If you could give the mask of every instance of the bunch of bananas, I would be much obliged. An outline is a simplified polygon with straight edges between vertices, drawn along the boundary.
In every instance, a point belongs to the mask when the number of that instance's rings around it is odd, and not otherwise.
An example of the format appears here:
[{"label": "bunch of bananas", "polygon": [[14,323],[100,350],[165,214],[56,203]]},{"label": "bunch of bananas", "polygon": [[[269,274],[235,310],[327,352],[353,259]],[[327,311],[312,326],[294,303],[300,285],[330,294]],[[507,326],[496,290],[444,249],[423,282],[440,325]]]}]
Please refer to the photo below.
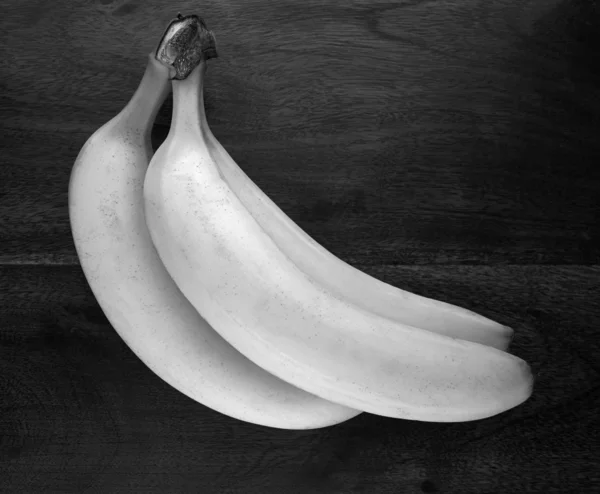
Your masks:
[{"label": "bunch of bananas", "polygon": [[[320,428],[345,421],[364,411],[390,417],[439,422],[468,421],[492,416],[523,403],[531,394],[534,381],[528,363],[507,352],[513,330],[470,311],[390,286],[347,264],[318,244],[276,206],[243,172],[211,132],[203,108],[203,79],[208,59],[216,57],[215,37],[199,17],[191,15],[172,20],[155,51],[150,54],[141,84],[123,110],[89,137],[75,161],[69,186],[69,213],[75,246],[88,283],[111,324],[136,355],[163,380],[191,398],[230,417],[266,426],[290,429]],[[173,92],[173,120],[166,140],[153,156],[149,135],[156,115],[171,88]]]}]

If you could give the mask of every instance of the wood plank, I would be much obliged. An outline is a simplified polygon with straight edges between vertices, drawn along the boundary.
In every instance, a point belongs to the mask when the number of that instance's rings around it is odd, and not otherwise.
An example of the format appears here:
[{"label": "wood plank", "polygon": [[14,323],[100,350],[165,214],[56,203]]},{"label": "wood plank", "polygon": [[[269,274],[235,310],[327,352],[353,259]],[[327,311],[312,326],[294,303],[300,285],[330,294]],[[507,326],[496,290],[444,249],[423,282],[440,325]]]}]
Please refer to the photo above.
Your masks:
[{"label": "wood plank", "polygon": [[[180,4],[204,16],[217,35],[220,57],[209,62],[206,111],[214,132],[249,175],[294,220],[337,255],[355,264],[596,264],[600,262],[600,90],[600,71],[593,62],[600,33],[589,20],[598,14],[595,2],[564,3],[535,0],[368,2],[357,0],[342,3],[311,0],[302,3],[222,0]],[[142,75],[145,57],[177,10],[170,11],[163,2],[23,2],[4,1],[0,55],[3,59],[0,186],[0,263],[77,264],[68,225],[67,188],[71,165],[88,135],[122,108]],[[161,143],[169,124],[168,104],[158,117],[154,145]]]},{"label": "wood plank", "polygon": [[457,424],[436,424],[397,420],[363,414],[347,423],[316,431],[283,431],[251,425],[220,415],[185,397],[160,380],[129,350],[108,323],[94,299],[79,268],[62,266],[0,266],[0,428],[2,439],[2,471],[0,491],[15,493],[59,492],[162,493],[166,492],[332,494],[419,492],[471,493],[558,492],[593,492],[598,486],[597,457],[600,446],[600,398],[598,362],[600,339],[599,267],[508,266],[362,267],[396,285],[476,310],[516,328],[512,351],[529,361],[538,375],[534,396],[525,404],[499,416],[480,421]]}]

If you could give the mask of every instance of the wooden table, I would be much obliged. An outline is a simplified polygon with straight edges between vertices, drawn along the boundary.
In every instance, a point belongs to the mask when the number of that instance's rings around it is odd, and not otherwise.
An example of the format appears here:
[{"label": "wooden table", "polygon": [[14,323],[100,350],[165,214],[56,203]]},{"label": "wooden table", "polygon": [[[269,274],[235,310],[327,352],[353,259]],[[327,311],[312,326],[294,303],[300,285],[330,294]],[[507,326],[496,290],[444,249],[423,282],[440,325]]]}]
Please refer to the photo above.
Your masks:
[{"label": "wooden table", "polygon": [[[316,0],[279,2],[228,0],[199,2],[47,1],[3,1],[0,197],[0,493],[18,493],[376,494],[381,493],[585,493],[600,488],[600,139],[600,8],[595,1],[500,0],[396,1],[385,2]],[[209,410],[168,386],[135,357],[106,320],[84,278],[75,253],[68,222],[67,187],[72,163],[89,134],[124,107],[143,73],[145,58],[176,11],[201,14],[217,37],[219,58],[209,62],[206,102],[208,118],[214,133],[248,174],[295,222],[342,259],[396,286],[472,309],[516,329],[512,352],[529,361],[538,375],[534,394],[524,405],[486,420],[452,424],[420,423],[364,414],[337,426],[315,431],[283,431],[247,424]],[[157,147],[168,132],[171,106],[167,101],[156,122],[152,140]]]}]

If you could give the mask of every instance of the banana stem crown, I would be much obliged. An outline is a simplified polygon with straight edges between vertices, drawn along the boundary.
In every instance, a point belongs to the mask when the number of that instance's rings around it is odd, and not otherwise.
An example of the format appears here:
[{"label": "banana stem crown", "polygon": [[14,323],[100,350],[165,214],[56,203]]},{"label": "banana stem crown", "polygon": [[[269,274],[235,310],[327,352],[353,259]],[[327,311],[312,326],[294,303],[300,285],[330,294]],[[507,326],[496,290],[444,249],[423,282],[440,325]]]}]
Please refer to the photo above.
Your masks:
[{"label": "banana stem crown", "polygon": [[170,23],[156,49],[155,58],[161,63],[169,67],[173,79],[178,80],[186,79],[193,70],[201,61],[218,57],[216,49],[216,39],[214,33],[208,29],[203,19],[196,15],[183,16],[179,13],[177,18]]}]

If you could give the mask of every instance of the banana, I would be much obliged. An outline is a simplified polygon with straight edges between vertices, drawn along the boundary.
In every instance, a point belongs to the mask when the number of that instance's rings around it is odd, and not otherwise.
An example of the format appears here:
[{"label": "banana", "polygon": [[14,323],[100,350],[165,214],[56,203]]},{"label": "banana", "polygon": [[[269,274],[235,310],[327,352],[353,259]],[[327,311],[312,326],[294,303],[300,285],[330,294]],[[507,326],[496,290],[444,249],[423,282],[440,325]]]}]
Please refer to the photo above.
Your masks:
[{"label": "banana", "polygon": [[[173,114],[170,132],[150,162],[144,185],[144,201],[146,220],[153,242],[163,263],[184,295],[203,316],[231,345],[267,371],[298,387],[323,398],[353,408],[384,416],[425,421],[448,422],[475,420],[495,415],[518,405],[531,395],[533,384],[531,370],[525,361],[496,348],[455,338],[391,320],[343,297],[329,284],[322,284],[303,270],[288,249],[284,251],[267,232],[258,218],[260,211],[253,216],[233,190],[225,171],[217,162],[224,154],[218,154],[208,137],[208,128],[203,116],[203,78],[206,64],[203,59],[187,79],[173,81]],[[413,320],[420,323],[421,317],[415,312]]]},{"label": "banana", "polygon": [[216,138],[208,125],[203,108],[198,108],[204,134],[206,147],[232,190],[260,225],[271,238],[302,271],[332,292],[367,310],[404,324],[414,326],[448,336],[484,344],[503,350],[508,348],[513,336],[513,329],[467,309],[402,290],[373,277],[338,258],[311,237],[295,223],[246,175]]},{"label": "banana", "polygon": [[[179,290],[163,266],[153,245],[145,222],[142,189],[144,178],[152,152],[150,134],[155,117],[171,87],[169,78],[173,71],[158,61],[151,52],[142,81],[131,99],[120,113],[97,130],[85,143],[74,164],[69,185],[69,211],[73,239],[86,278],[99,304],[116,331],[137,356],[156,374],[171,386],[203,405],[233,418],[266,426],[287,429],[314,429],[340,423],[358,415],[359,411],[321,399],[280,380],[253,363],[227,343],[197,312]],[[173,21],[165,33],[164,44],[166,53],[195,29],[204,32],[198,18],[189,16]]]}]

